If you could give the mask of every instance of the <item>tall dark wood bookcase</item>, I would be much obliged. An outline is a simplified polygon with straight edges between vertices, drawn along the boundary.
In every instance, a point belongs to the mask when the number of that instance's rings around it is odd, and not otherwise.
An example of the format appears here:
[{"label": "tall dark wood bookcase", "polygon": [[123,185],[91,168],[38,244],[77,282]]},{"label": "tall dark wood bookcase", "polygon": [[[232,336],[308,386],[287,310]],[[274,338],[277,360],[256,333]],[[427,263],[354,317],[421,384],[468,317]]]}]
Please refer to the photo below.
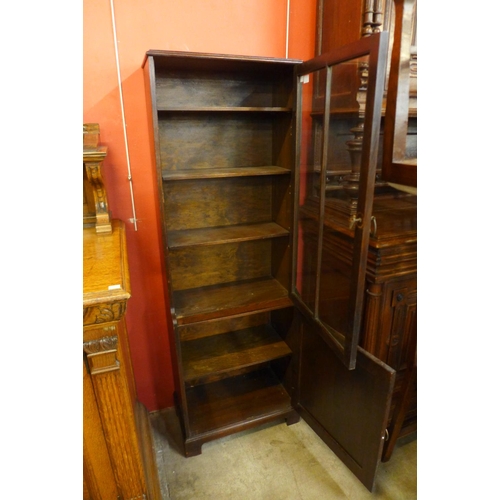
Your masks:
[{"label": "tall dark wood bookcase", "polygon": [[158,174],[169,292],[175,319],[175,346],[179,381],[177,393],[186,440],[186,455],[199,454],[205,441],[279,417],[294,421],[298,418],[285,385],[291,354],[286,338],[292,315],[290,293],[291,237],[294,154],[294,68],[300,61],[149,51],[148,56],[149,74],[154,81],[151,87],[154,105]]},{"label": "tall dark wood bookcase", "polygon": [[[205,442],[276,419],[284,419],[291,425],[302,416],[369,489],[372,488],[384,441],[396,371],[360,347],[363,299],[369,249],[370,225],[359,222],[371,218],[387,44],[385,32],[306,62],[286,59],[148,50],[144,64],[153,145],[155,156],[164,259],[164,275],[170,306],[176,403],[183,431],[186,457],[199,454]],[[308,262],[319,262],[314,254],[301,263],[301,239],[309,226],[319,253],[328,240],[323,240],[324,211],[326,197],[327,147],[312,156],[322,158],[317,166],[307,162],[308,145],[327,144],[320,138],[328,135],[328,121],[337,118],[327,96],[315,112],[301,102],[313,96],[301,87],[322,78],[328,92],[335,64],[352,64],[351,59],[364,61],[370,73],[366,100],[358,210],[354,224],[344,220],[339,230],[348,243],[349,255],[341,257],[350,261],[354,270],[349,283],[343,284],[349,318],[345,332],[325,324],[324,307],[308,306],[319,299],[328,302],[328,295],[319,296],[320,272],[315,283],[301,273]],[[303,125],[313,120],[318,125],[313,140],[302,141]],[[311,206],[301,185],[313,177]]]}]

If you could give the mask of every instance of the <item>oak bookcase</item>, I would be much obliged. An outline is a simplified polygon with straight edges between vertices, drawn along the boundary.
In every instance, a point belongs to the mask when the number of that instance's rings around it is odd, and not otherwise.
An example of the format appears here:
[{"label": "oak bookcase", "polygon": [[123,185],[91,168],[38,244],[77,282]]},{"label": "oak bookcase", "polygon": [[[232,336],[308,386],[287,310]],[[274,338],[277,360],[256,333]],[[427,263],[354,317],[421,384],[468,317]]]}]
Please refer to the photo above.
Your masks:
[{"label": "oak bookcase", "polygon": [[148,51],[145,69],[150,83],[166,265],[171,306],[173,312],[178,383],[176,391],[185,435],[186,456],[201,453],[201,445],[207,441],[281,416],[291,423],[298,420],[285,382],[292,352],[286,340],[292,317],[290,291],[292,196],[292,173],[294,165],[294,67],[299,61],[155,51]]}]

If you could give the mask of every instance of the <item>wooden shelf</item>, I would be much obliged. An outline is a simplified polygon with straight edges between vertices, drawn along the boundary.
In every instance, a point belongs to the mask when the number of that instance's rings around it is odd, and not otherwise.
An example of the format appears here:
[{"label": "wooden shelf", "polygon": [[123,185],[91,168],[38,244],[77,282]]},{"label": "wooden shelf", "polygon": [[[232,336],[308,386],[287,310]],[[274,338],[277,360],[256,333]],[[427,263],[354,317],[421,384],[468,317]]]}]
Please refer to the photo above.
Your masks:
[{"label": "wooden shelf", "polygon": [[168,172],[162,171],[162,177],[164,181],[173,180],[203,179],[216,178],[244,177],[247,176],[259,176],[282,175],[290,174],[290,170],[276,166],[262,166],[258,167],[246,167],[224,168],[202,169],[183,170]]},{"label": "wooden shelf", "polygon": [[168,236],[169,242],[169,249],[181,248],[183,247],[203,245],[214,245],[228,243],[232,243],[255,240],[283,237],[289,234],[288,230],[273,222],[268,222],[264,223],[235,225],[210,228],[201,228],[195,229],[170,231]]},{"label": "wooden shelf", "polygon": [[189,385],[193,385],[205,382],[213,377],[232,371],[264,363],[276,359],[290,355],[292,351],[271,326],[265,324],[254,327],[189,341],[182,343],[182,356],[185,382]]},{"label": "wooden shelf", "polygon": [[162,112],[175,113],[178,112],[182,113],[211,112],[278,112],[282,113],[291,112],[293,108],[287,107],[249,106],[207,106],[205,107],[187,107],[183,108],[179,107],[176,108],[172,107],[159,107],[157,111]]},{"label": "wooden shelf", "polygon": [[287,290],[276,280],[272,278],[262,278],[258,279],[177,291],[173,291],[176,318],[179,325],[248,312],[274,307],[286,307],[292,304]]},{"label": "wooden shelf", "polygon": [[252,422],[274,419],[291,411],[291,402],[290,397],[272,370],[267,368],[216,382],[191,388],[186,391],[189,417],[190,432],[192,436],[200,436],[214,434],[222,434],[225,429],[231,429],[231,432],[247,427]]}]

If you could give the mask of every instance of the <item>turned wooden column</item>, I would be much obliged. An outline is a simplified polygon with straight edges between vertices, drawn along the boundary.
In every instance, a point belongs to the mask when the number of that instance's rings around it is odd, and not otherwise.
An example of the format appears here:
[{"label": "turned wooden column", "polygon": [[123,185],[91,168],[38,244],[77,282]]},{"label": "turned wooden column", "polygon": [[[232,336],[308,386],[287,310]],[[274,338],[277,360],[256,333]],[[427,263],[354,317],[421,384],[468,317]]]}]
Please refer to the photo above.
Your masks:
[{"label": "turned wooden column", "polygon": [[417,158],[407,154],[407,146],[409,122],[410,116],[416,113],[416,82],[417,56],[415,43],[416,19],[416,0],[394,0],[395,17],[393,45],[392,49],[388,84],[383,146],[383,160],[382,173],[383,177],[386,181],[417,187]]},{"label": "turned wooden column", "polygon": [[365,318],[364,319],[365,326],[363,334],[363,340],[362,344],[368,352],[373,353],[377,351],[377,344],[379,335],[378,328],[381,305],[383,285],[379,283],[369,283],[366,292]]}]

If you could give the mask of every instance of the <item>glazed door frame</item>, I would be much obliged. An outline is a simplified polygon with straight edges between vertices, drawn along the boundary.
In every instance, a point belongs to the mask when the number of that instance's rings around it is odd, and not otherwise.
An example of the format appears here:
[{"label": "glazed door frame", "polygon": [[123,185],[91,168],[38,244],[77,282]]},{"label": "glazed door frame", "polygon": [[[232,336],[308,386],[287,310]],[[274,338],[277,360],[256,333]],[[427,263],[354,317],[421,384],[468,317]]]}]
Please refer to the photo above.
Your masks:
[{"label": "glazed door frame", "polygon": [[[327,343],[349,370],[355,369],[363,307],[366,269],[374,192],[381,119],[381,113],[387,60],[388,40],[388,33],[382,32],[372,36],[364,38],[328,53],[316,57],[299,65],[296,70],[297,86],[296,153],[294,219],[294,226],[292,278],[292,288],[291,295],[297,308],[316,325]],[[347,307],[347,320],[343,331],[336,331],[331,325],[327,325],[320,316],[318,310],[323,244],[323,229],[325,221],[325,202],[329,123],[331,118],[331,96],[335,91],[336,82],[332,82],[332,68],[350,61],[367,59],[368,80],[366,88],[366,103],[364,111],[364,124],[359,181],[359,190],[356,215],[352,221],[354,228],[352,261]],[[307,82],[312,73],[315,88],[321,71],[326,72],[325,83],[319,189],[319,212],[317,216],[317,248],[314,305],[308,304],[304,301],[298,284],[299,274],[297,270],[299,265],[298,248],[301,188],[302,129],[303,107],[303,84]],[[355,95],[357,88],[350,92]]]}]

